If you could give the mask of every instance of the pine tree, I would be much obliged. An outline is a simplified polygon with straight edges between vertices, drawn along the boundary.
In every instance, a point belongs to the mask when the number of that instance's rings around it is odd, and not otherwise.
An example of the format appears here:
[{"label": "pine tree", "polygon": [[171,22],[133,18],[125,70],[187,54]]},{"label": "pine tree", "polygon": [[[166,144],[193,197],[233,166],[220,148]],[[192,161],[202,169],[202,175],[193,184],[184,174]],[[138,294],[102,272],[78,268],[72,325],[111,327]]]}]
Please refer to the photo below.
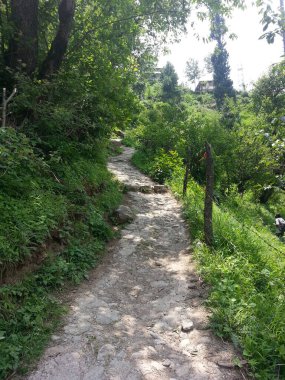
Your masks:
[{"label": "pine tree", "polygon": [[162,70],[160,79],[162,84],[162,99],[166,101],[172,100],[173,99],[177,97],[179,93],[178,88],[178,76],[173,65],[169,62],[168,61],[166,65]]},{"label": "pine tree", "polygon": [[230,78],[230,72],[229,57],[228,53],[226,49],[226,44],[224,41],[224,37],[227,31],[224,18],[220,14],[215,14],[212,20],[212,24],[211,39],[216,41],[217,44],[214,52],[211,58],[213,69],[214,91],[214,95],[218,109],[221,109],[224,103],[225,98],[228,97],[230,98],[235,97],[235,93],[232,80]]}]

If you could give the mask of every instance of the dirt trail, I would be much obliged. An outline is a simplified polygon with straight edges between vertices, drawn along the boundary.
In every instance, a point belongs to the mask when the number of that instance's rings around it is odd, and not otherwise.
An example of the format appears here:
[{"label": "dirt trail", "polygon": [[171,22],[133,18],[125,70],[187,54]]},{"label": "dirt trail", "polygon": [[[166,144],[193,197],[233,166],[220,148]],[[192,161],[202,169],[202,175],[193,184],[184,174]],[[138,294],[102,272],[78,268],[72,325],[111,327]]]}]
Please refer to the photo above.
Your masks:
[{"label": "dirt trail", "polygon": [[[90,280],[79,287],[74,295],[63,329],[52,340],[37,368],[27,379],[32,380],[157,380],[217,380],[226,379],[231,380],[246,379],[238,369],[224,367],[237,355],[231,346],[214,337],[207,327],[207,312],[203,306],[203,290],[197,277],[189,248],[189,240],[186,226],[181,216],[181,208],[171,194],[144,193],[132,191],[127,194],[127,202],[136,215],[134,221],[123,229],[121,239],[111,246],[104,261],[90,276]],[[109,168],[121,181],[131,188],[146,186],[151,188],[154,184],[130,165],[129,160],[133,152],[131,148],[124,148],[124,154],[110,159]],[[189,331],[182,331],[182,326]]]}]

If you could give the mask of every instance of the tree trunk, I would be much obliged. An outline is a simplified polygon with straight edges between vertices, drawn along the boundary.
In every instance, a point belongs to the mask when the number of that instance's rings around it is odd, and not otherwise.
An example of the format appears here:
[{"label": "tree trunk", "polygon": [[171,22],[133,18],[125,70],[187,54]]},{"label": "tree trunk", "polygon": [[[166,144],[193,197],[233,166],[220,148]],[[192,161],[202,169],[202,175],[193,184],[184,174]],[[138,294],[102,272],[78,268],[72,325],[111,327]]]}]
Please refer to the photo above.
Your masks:
[{"label": "tree trunk", "polygon": [[205,196],[204,219],[204,227],[205,243],[209,246],[213,246],[213,237],[212,214],[213,205],[214,185],[214,167],[212,153],[211,145],[207,142],[205,143],[206,153],[206,189]]},{"label": "tree trunk", "polygon": [[11,19],[14,29],[13,36],[10,41],[9,46],[9,64],[11,68],[16,69],[22,68],[29,76],[35,71],[37,65],[38,45],[38,14],[39,0],[11,0]]},{"label": "tree trunk", "polygon": [[49,77],[57,72],[60,68],[67,50],[69,40],[71,32],[75,9],[75,0],[61,0],[58,11],[59,15],[59,25],[57,33],[53,41],[50,49],[45,60],[42,65],[39,76],[41,80]]}]

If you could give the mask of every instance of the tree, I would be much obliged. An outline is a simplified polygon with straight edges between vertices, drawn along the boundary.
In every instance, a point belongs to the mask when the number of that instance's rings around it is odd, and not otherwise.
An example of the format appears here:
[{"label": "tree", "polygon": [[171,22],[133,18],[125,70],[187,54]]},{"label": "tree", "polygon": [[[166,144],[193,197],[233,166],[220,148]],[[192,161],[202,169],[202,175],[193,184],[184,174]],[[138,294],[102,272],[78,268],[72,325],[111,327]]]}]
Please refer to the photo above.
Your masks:
[{"label": "tree", "polygon": [[[253,101],[254,109],[256,113],[263,113],[267,121],[269,126],[274,129],[278,135],[278,129],[275,127],[280,127],[284,125],[284,120],[281,118],[285,116],[285,61],[282,62],[271,67],[267,74],[261,77],[256,83],[252,92],[252,97]],[[283,137],[282,134],[279,134],[280,137]]]},{"label": "tree", "polygon": [[197,81],[201,78],[201,74],[202,74],[201,70],[200,70],[198,61],[192,58],[191,58],[186,62],[186,66],[185,73],[189,82],[194,84]]},{"label": "tree", "polygon": [[[266,142],[271,152],[272,157],[275,163],[274,171],[273,169],[272,172],[275,176],[274,186],[285,190],[285,142],[284,140],[285,130],[285,61],[273,66],[266,75],[262,76],[257,82],[252,92],[253,108],[256,114],[263,122],[263,129],[258,131],[257,133],[261,133],[266,136]],[[268,188],[268,190],[263,193],[262,202],[267,201],[270,195],[272,195],[274,188]]]},{"label": "tree", "polygon": [[169,62],[167,62],[161,73],[161,77],[160,78],[162,85],[162,96],[163,100],[170,100],[176,98],[179,93],[178,88],[178,76],[173,65]]},{"label": "tree", "polygon": [[[51,44],[51,46],[42,64],[39,61],[39,34],[45,33],[40,27],[45,24],[44,20],[40,20],[40,9],[47,5],[39,0],[10,0],[10,8],[7,1],[1,8],[5,10],[6,20],[1,14],[1,36],[2,54],[4,57],[4,62],[15,71],[23,71],[31,77],[41,65],[40,74],[40,79],[49,76],[59,70],[66,52],[71,32],[71,28],[74,16],[75,4],[75,0],[61,0],[58,6],[59,22],[57,32]],[[57,2],[50,2],[49,7],[55,7]],[[8,44],[8,50],[4,49]]]},{"label": "tree", "polygon": [[40,78],[42,79],[50,76],[58,71],[63,61],[67,48],[71,32],[72,24],[74,16],[75,8],[75,0],[61,0],[58,10],[59,18],[59,23],[58,30],[46,58],[42,64],[40,72]]},{"label": "tree", "polygon": [[[277,35],[281,36],[283,43],[283,54],[285,54],[285,17],[284,0],[280,0],[280,6],[279,10],[273,9],[271,2],[261,0],[257,0],[257,5],[261,8],[260,12],[262,15],[262,19],[261,21],[263,25],[263,30],[265,33],[260,37],[261,39],[266,38],[267,42],[270,44],[274,43],[275,39]],[[273,30],[269,30],[270,26],[274,28]]]},{"label": "tree", "polygon": [[216,47],[213,54],[211,58],[213,69],[214,91],[214,95],[218,109],[222,108],[224,101],[226,97],[235,97],[235,93],[232,80],[230,78],[230,68],[228,60],[229,56],[226,49],[226,45],[224,41],[224,37],[227,31],[224,18],[220,14],[214,13],[212,17],[211,34],[211,39],[216,41]]},{"label": "tree", "polygon": [[20,68],[30,75],[34,72],[37,66],[38,42],[38,14],[39,0],[11,0],[11,17],[13,32],[9,42],[8,63],[11,68],[15,70]]},{"label": "tree", "polygon": [[212,74],[213,72],[212,57],[212,55],[210,54],[208,55],[204,58],[204,60],[205,68],[208,74]]},{"label": "tree", "polygon": [[[98,2],[98,0],[77,0],[76,5],[78,12],[74,15],[75,0],[52,0],[48,1],[40,0],[6,0],[1,3],[0,28],[2,63],[2,67],[9,66],[14,70],[23,69],[30,76],[37,72],[41,73],[39,78],[46,78],[59,71],[66,56],[68,46],[72,40],[76,40],[76,49],[80,52],[85,44],[91,41],[92,46],[96,46],[95,40],[98,30],[115,29],[120,30],[124,29],[123,33],[131,40],[135,57],[138,45],[140,52],[145,48],[149,48],[153,51],[157,42],[167,42],[167,34],[171,33],[176,36],[180,31],[184,30],[190,11],[205,5],[212,9],[228,12],[233,8],[242,4],[243,0],[230,0],[222,4],[213,4],[212,0],[200,1],[193,4],[192,0],[165,0],[161,1],[143,0],[139,2],[135,0],[127,0],[123,2]],[[77,28],[83,18],[82,31]],[[118,32],[117,41],[122,35]],[[59,16],[59,22],[56,16],[57,12]],[[100,9],[101,13],[96,12]],[[144,39],[139,38],[143,35]]]}]

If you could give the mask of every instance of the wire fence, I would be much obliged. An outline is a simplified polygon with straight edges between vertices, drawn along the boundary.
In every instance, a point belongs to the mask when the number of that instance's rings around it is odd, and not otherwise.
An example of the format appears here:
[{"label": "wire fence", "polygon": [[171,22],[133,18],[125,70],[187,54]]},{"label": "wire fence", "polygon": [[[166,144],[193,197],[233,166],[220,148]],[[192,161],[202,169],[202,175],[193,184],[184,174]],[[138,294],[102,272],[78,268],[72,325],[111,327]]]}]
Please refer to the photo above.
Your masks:
[{"label": "wire fence", "polygon": [[[216,200],[215,198],[212,198],[213,203],[218,207],[220,211],[226,211],[230,216],[230,217],[243,227],[243,228],[248,229],[253,233],[266,245],[272,249],[280,254],[285,255],[285,250],[282,250],[276,247],[263,237],[256,229],[256,227],[252,226],[250,226],[242,221],[238,219],[233,215],[233,211],[228,208],[223,204],[221,206],[217,205]],[[224,239],[230,243],[232,243],[227,237],[223,236]]]},{"label": "wire fence", "polygon": [[[225,210],[230,214],[231,218],[235,220],[237,223],[241,224],[243,228],[249,228],[251,232],[252,232],[269,247],[281,254],[285,255],[285,250],[282,250],[276,247],[269,242],[265,239],[263,237],[260,233],[257,232],[255,227],[251,226],[250,226],[239,220],[233,215],[233,212],[223,205],[221,209],[221,206],[220,209],[221,211]],[[216,203],[214,198],[212,198],[212,200],[215,204]],[[223,237],[227,240],[229,240],[225,238],[226,237]]]}]

